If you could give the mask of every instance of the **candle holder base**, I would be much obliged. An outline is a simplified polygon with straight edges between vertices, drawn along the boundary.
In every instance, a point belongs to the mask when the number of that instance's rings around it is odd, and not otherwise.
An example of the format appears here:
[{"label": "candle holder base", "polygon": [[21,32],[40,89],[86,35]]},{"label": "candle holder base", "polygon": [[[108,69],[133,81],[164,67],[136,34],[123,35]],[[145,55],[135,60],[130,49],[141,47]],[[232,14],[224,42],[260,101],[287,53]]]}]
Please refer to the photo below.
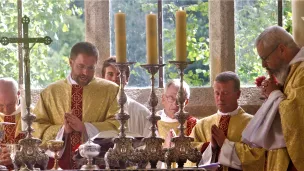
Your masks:
[{"label": "candle holder base", "polygon": [[185,91],[183,87],[183,81],[184,71],[187,67],[188,64],[192,64],[194,62],[174,61],[169,61],[170,64],[174,64],[178,70],[179,71],[180,79],[180,85],[177,96],[177,100],[179,108],[179,111],[175,114],[175,118],[177,119],[180,124],[179,129],[181,134],[177,137],[173,137],[172,142],[174,143],[174,147],[170,148],[166,151],[166,158],[165,156],[166,163],[168,167],[171,167],[171,163],[174,162],[178,163],[178,168],[183,168],[187,160],[191,160],[190,161],[198,164],[201,158],[201,154],[196,148],[192,148],[190,143],[194,141],[194,139],[193,138],[185,136],[184,130],[185,130],[184,124],[190,115],[186,112],[184,110],[185,103],[186,99],[186,95],[184,91]]},{"label": "candle holder base", "polygon": [[151,92],[149,98],[149,104],[151,108],[151,114],[148,119],[152,123],[151,130],[151,137],[147,138],[144,138],[143,143],[144,141],[145,147],[141,153],[142,154],[137,154],[140,156],[144,155],[144,157],[140,161],[144,163],[145,162],[150,162],[151,167],[152,169],[156,169],[157,162],[159,161],[163,161],[164,159],[164,152],[162,149],[162,144],[164,141],[164,139],[157,137],[156,138],[156,134],[157,126],[156,128],[157,121],[161,119],[160,116],[156,115],[156,113],[155,109],[158,103],[158,98],[156,95],[154,87],[155,79],[154,77],[155,75],[161,67],[165,66],[165,64],[143,64],[145,65],[141,65],[141,67],[145,68],[151,76]]},{"label": "candle holder base", "polygon": [[116,114],[115,118],[119,121],[121,126],[119,127],[120,132],[118,137],[114,139],[114,149],[110,148],[105,155],[105,160],[107,164],[111,167],[119,165],[120,170],[121,169],[126,169],[127,163],[130,159],[130,155],[133,154],[134,150],[132,143],[134,139],[133,137],[126,137],[125,130],[125,125],[127,121],[130,117],[129,114],[124,112],[124,105],[127,101],[127,97],[124,90],[126,74],[126,72],[129,66],[135,63],[136,62],[127,62],[123,63],[113,63],[113,66],[114,65],[119,69],[120,73],[119,78],[120,76],[120,88],[118,94],[118,103],[120,107],[120,111]]},{"label": "candle holder base", "polygon": [[83,165],[80,170],[99,170],[100,168],[96,165]]},{"label": "candle holder base", "polygon": [[133,138],[129,137],[120,137],[114,139],[114,149],[110,148],[106,154],[105,155],[105,159],[110,168],[114,166],[115,167],[119,166],[120,169],[126,169],[127,166],[126,163],[130,158],[129,154],[133,154],[134,150],[132,146],[132,144]]}]

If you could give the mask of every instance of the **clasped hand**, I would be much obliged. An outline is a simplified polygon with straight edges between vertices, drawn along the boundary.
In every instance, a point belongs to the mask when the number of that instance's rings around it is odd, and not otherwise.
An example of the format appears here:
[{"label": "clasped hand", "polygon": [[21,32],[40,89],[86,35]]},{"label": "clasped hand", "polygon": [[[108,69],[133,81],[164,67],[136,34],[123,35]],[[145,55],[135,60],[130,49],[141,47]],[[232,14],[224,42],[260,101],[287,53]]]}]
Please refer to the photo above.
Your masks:
[{"label": "clasped hand", "polygon": [[275,90],[279,90],[280,88],[278,84],[276,83],[274,79],[268,79],[264,80],[261,84],[262,94],[263,94],[267,97],[269,97],[270,93]]},{"label": "clasped hand", "polygon": [[211,130],[211,145],[213,150],[220,148],[221,148],[226,138],[226,137],[223,131],[216,126],[217,125],[212,125]]},{"label": "clasped hand", "polygon": [[171,142],[172,138],[174,138],[176,135],[175,131],[172,129],[171,128],[167,135],[165,139],[165,141],[163,145],[164,148],[168,148],[172,147],[173,143]]},{"label": "clasped hand", "polygon": [[81,132],[85,132],[85,127],[83,122],[76,116],[71,113],[65,113],[64,120],[64,132],[67,133],[71,133],[73,131]]}]

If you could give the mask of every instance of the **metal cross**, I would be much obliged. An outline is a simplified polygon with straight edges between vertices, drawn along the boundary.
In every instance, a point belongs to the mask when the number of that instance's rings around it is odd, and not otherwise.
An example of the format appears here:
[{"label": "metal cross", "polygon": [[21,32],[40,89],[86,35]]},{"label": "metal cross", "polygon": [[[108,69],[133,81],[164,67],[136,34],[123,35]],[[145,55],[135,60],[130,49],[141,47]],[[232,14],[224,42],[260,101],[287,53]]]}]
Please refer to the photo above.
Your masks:
[{"label": "metal cross", "polygon": [[[22,120],[26,121],[27,125],[27,133],[26,138],[19,141],[20,146],[22,147],[20,151],[16,152],[13,161],[14,165],[18,168],[25,167],[24,171],[25,170],[33,170],[34,166],[36,163],[43,167],[43,171],[47,168],[48,160],[48,156],[39,149],[39,145],[41,144],[41,140],[32,137],[33,128],[31,126],[36,117],[30,113],[31,96],[30,81],[30,59],[29,54],[32,47],[37,43],[43,43],[48,45],[52,42],[51,38],[47,36],[43,38],[28,38],[28,24],[30,23],[30,19],[26,16],[24,16],[21,21],[23,29],[23,38],[10,38],[4,37],[0,38],[0,43],[4,45],[8,45],[10,43],[16,43],[23,44],[24,54],[25,78],[25,93],[26,105],[27,113],[25,117],[22,117]],[[31,48],[29,45],[30,43],[34,43]]]},{"label": "metal cross", "polygon": [[[30,112],[31,97],[30,82],[30,62],[29,53],[31,49],[34,45],[31,47],[28,45],[31,43],[43,43],[46,45],[47,45],[51,44],[52,40],[51,38],[47,36],[43,38],[29,38],[28,33],[28,26],[30,22],[30,19],[25,15],[22,19],[23,34],[23,38],[15,38],[1,37],[0,39],[0,43],[4,45],[8,45],[10,43],[18,43],[23,44],[23,48],[25,53],[24,55],[25,75],[25,92],[26,104],[28,115]],[[31,126],[29,125],[28,125],[29,127]]]}]

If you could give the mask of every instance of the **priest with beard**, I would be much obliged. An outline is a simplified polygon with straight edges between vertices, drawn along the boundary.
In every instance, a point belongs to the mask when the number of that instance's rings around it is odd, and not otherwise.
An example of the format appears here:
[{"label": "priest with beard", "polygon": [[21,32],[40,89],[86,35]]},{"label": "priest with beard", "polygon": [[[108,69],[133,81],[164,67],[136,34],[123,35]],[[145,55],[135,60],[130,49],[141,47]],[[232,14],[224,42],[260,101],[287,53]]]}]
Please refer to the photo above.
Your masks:
[{"label": "priest with beard", "polygon": [[[100,78],[94,77],[95,69],[98,59],[98,50],[93,44],[86,42],[81,42],[74,45],[71,50],[69,62],[71,69],[71,73],[64,79],[51,84],[40,93],[40,98],[34,110],[37,117],[33,125],[35,129],[34,136],[35,136],[43,140],[42,147],[44,147],[49,140],[63,140],[65,143],[64,148],[61,152],[61,158],[59,162],[60,167],[64,169],[77,169],[76,163],[72,158],[74,155],[76,149],[89,138],[91,138],[102,131],[113,130],[117,131],[119,124],[117,120],[115,120],[114,116],[118,111],[119,108],[116,97],[118,92],[118,86],[115,84]],[[49,151],[45,152],[52,158],[54,154]]]},{"label": "priest with beard", "polygon": [[257,112],[254,117],[242,133],[242,142],[234,142],[230,141],[224,137],[219,138],[224,142],[220,150],[226,151],[228,155],[221,154],[219,158],[219,162],[225,165],[245,170],[265,170],[274,171],[272,170],[289,171],[304,170],[304,148],[303,144],[304,138],[304,128],[303,124],[304,118],[304,103],[303,99],[304,93],[304,48],[299,48],[291,35],[281,27],[277,26],[271,26],[260,34],[256,41],[257,51],[262,61],[263,67],[267,69],[268,73],[273,76],[262,82],[262,88],[263,92],[268,98]]}]

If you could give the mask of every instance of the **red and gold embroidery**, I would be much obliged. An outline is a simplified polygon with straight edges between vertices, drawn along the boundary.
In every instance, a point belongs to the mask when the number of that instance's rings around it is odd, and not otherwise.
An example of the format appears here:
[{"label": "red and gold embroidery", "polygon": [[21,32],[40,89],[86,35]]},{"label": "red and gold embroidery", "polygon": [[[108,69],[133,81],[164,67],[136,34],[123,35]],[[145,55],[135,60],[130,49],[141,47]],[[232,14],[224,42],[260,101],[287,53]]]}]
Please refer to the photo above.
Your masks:
[{"label": "red and gold embroidery", "polygon": [[189,116],[187,120],[187,125],[186,134],[188,137],[191,133],[194,126],[195,126],[197,121],[196,118],[195,118],[191,116]]},{"label": "red and gold embroidery", "polygon": [[[227,136],[228,130],[230,118],[232,116],[228,115],[222,115],[219,122],[219,127],[218,125],[219,129],[221,129],[224,133],[227,138]],[[218,161],[218,157],[220,153],[220,150],[218,150],[218,152],[216,156],[216,162]],[[217,171],[221,171],[223,170],[223,166],[221,164],[221,167],[217,169]],[[233,168],[228,168],[228,170],[232,169]]]},{"label": "red and gold embroidery", "polygon": [[[25,134],[23,133],[19,133],[17,137],[15,137],[16,128],[16,124],[12,124],[8,125],[3,125],[4,135],[3,139],[2,139],[1,143],[6,144],[14,144],[18,143],[19,140],[25,138]],[[15,115],[11,116],[4,116],[4,122],[16,123],[15,116]]]},{"label": "red and gold embroidery", "polygon": [[[72,95],[71,110],[72,110],[74,115],[76,115],[81,121],[82,119],[82,101],[83,91],[83,87],[78,85],[73,85],[72,88]],[[70,152],[70,159],[72,159],[74,155],[75,150],[80,146],[81,142],[81,138],[82,136],[80,132],[73,131],[71,134],[70,139],[71,140],[70,145],[71,145]],[[71,166],[72,168],[70,169],[77,169],[75,161],[72,160]]]}]

